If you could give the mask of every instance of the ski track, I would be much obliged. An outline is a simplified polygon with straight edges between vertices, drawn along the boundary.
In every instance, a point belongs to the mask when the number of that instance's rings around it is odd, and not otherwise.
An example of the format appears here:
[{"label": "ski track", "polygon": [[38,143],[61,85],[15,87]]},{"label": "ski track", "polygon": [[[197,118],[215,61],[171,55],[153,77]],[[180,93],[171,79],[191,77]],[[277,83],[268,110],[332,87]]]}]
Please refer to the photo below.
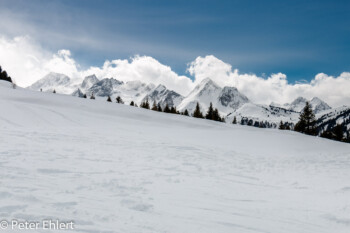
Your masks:
[{"label": "ski track", "polygon": [[150,111],[116,104],[24,90],[12,90],[1,84],[0,91],[0,106],[3,110],[0,119],[0,219],[25,219],[33,221],[47,219],[75,220],[76,228],[73,232],[104,232],[141,233],[167,232],[172,233],[195,232],[280,233],[350,233],[350,145],[290,132],[231,125]]}]

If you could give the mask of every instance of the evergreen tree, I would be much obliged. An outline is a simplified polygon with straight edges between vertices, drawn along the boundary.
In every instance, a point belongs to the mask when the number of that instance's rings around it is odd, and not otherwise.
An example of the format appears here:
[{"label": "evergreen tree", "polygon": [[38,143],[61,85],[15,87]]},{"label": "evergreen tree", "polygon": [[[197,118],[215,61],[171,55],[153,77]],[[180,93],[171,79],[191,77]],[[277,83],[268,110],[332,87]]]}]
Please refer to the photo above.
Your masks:
[{"label": "evergreen tree", "polygon": [[95,97],[92,91],[90,98],[91,99],[95,99]]},{"label": "evergreen tree", "polygon": [[158,111],[157,105],[155,100],[154,99],[153,105],[151,110],[156,111]]},{"label": "evergreen tree", "polygon": [[253,122],[254,123],[252,119],[249,119],[247,125],[249,126],[253,126]]},{"label": "evergreen tree", "polygon": [[198,118],[203,118],[203,115],[201,111],[200,110],[199,103],[197,102],[195,110],[193,113],[193,117]]},{"label": "evergreen tree", "polygon": [[339,141],[346,141],[346,137],[344,137],[344,130],[342,125],[338,124],[330,130],[326,130],[322,132],[320,136],[324,138],[326,138]]},{"label": "evergreen tree", "polygon": [[116,102],[122,104],[124,104],[124,102],[120,96],[117,96],[116,98]]},{"label": "evergreen tree", "polygon": [[53,92],[55,95],[56,92],[54,88]]},{"label": "evergreen tree", "polygon": [[138,107],[137,103],[135,103],[135,107]]},{"label": "evergreen tree", "polygon": [[108,95],[107,102],[112,102],[110,95],[109,97]]},{"label": "evergreen tree", "polygon": [[7,81],[12,83],[13,82],[11,78],[12,77],[9,77],[6,71],[2,70],[1,65],[0,67],[0,80],[2,80]]},{"label": "evergreen tree", "polygon": [[134,106],[135,105],[134,101],[131,101],[130,104],[130,106]]},{"label": "evergreen tree", "polygon": [[237,124],[237,120],[235,115],[232,122],[232,124]]},{"label": "evergreen tree", "polygon": [[163,111],[161,106],[159,102],[157,106],[157,111],[162,112]]},{"label": "evergreen tree", "polygon": [[285,130],[285,126],[282,120],[281,119],[279,126],[280,131],[281,130]]},{"label": "evergreen tree", "polygon": [[210,120],[214,120],[214,110],[211,102],[210,101],[210,106],[209,107],[206,115],[205,118]]},{"label": "evergreen tree", "polygon": [[189,116],[188,110],[186,108],[185,111],[184,110],[183,115],[188,116]]},{"label": "evergreen tree", "polygon": [[168,105],[167,103],[163,111],[166,113],[170,113],[170,110]]},{"label": "evergreen tree", "polygon": [[285,130],[291,130],[290,124],[287,122],[285,126]]},{"label": "evergreen tree", "polygon": [[150,109],[150,107],[148,99],[145,100],[147,101],[142,102],[140,106],[141,108]]},{"label": "evergreen tree", "polygon": [[344,138],[344,134],[343,127],[339,124],[338,124],[333,128],[332,132],[333,130],[333,136],[334,134],[333,138],[338,141],[342,141]]},{"label": "evergreen tree", "polygon": [[315,135],[317,134],[316,129],[316,121],[315,116],[309,103],[310,102],[306,102],[306,104],[301,113],[299,119],[298,123],[295,126],[294,130],[296,131],[310,135]]},{"label": "evergreen tree", "polygon": [[83,98],[87,98],[87,95],[85,94],[84,93]]},{"label": "evergreen tree", "polygon": [[216,121],[222,121],[222,119],[217,108],[215,108],[215,110],[213,112],[213,120]]},{"label": "evergreen tree", "polygon": [[170,110],[170,113],[176,114],[177,112],[176,107],[172,106]]}]

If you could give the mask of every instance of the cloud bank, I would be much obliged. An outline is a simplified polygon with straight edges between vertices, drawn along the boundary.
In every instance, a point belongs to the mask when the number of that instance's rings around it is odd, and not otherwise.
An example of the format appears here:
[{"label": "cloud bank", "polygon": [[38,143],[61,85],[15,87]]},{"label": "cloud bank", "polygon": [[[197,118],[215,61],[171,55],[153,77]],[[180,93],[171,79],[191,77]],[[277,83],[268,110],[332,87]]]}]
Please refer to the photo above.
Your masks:
[{"label": "cloud bank", "polygon": [[294,84],[288,83],[287,76],[282,73],[272,74],[266,78],[260,77],[254,74],[250,74],[240,73],[238,69],[233,69],[231,65],[224,62],[212,55],[202,57],[198,57],[188,65],[187,71],[193,77],[181,76],[171,70],[171,68],[148,56],[135,56],[129,59],[118,59],[110,61],[106,60],[102,67],[90,67],[86,69],[82,69],[72,57],[70,50],[60,50],[55,54],[41,47],[28,37],[17,37],[10,39],[4,37],[0,37],[0,64],[14,79],[21,86],[28,86],[50,72],[63,73],[73,78],[80,79],[88,75],[95,74],[99,79],[113,77],[119,80],[125,81],[140,80],[147,83],[163,84],[169,88],[178,92],[183,95],[187,95],[196,85],[206,78],[210,78],[220,86],[235,86],[251,100],[256,103],[267,104],[272,102],[283,103],[290,102],[300,96],[307,98],[311,98],[316,96],[324,100],[334,107],[350,104],[350,72],[344,72],[337,77],[330,76],[323,73],[318,73],[309,83],[298,83]]}]

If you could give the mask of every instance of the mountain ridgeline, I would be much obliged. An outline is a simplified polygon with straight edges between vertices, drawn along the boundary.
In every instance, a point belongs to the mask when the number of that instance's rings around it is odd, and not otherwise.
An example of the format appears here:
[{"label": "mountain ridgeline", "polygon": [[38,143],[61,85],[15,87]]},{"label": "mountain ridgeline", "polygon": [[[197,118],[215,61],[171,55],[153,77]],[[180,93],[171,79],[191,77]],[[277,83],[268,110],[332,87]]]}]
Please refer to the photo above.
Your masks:
[{"label": "mountain ridgeline", "polygon": [[342,130],[344,138],[350,138],[350,107],[346,106],[333,109],[326,103],[317,97],[308,100],[302,97],[298,97],[292,102],[281,105],[274,103],[267,105],[257,104],[250,101],[247,96],[239,92],[237,88],[228,86],[222,87],[219,86],[209,78],[202,80],[187,96],[183,96],[161,84],[157,85],[150,83],[144,83],[140,81],[131,81],[125,82],[112,78],[99,79],[94,75],[87,76],[83,80],[71,78],[63,74],[54,73],[50,73],[27,88],[31,90],[53,92],[81,97],[94,97],[107,98],[114,100],[118,97],[123,103],[135,106],[147,106],[156,110],[160,110],[172,113],[181,113],[185,115],[195,115],[201,113],[204,119],[208,109],[212,108],[217,111],[220,117],[216,117],[219,121],[234,122],[239,124],[265,128],[293,129],[295,125],[300,119],[300,112],[302,112],[306,104],[310,102],[310,108],[315,115],[316,134],[333,139],[334,129],[337,127]]}]

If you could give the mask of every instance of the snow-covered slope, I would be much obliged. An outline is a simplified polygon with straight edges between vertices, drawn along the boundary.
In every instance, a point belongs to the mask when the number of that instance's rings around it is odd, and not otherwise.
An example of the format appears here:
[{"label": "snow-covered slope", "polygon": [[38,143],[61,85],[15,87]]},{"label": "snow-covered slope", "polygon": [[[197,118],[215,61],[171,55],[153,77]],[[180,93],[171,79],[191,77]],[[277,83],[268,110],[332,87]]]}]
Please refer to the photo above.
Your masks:
[{"label": "snow-covered slope", "polygon": [[237,121],[240,122],[242,118],[247,118],[257,122],[266,122],[273,123],[277,126],[280,121],[294,123],[298,121],[300,113],[283,108],[271,105],[267,106],[268,105],[261,105],[250,103],[246,103],[241,107],[227,115],[226,120],[228,122],[232,122],[233,118],[236,117]]},{"label": "snow-covered slope", "polygon": [[175,233],[191,232],[288,233],[348,233],[350,228],[350,145],[288,131],[281,131],[227,124],[177,115],[161,113],[120,104],[108,103],[102,98],[94,100],[78,98],[71,96],[18,89],[13,89],[8,83],[0,82],[0,158],[0,179],[1,183],[0,198],[1,219],[14,219],[36,221],[47,219],[74,220],[76,229],[68,232],[103,232],[146,233],[162,232]]}]

